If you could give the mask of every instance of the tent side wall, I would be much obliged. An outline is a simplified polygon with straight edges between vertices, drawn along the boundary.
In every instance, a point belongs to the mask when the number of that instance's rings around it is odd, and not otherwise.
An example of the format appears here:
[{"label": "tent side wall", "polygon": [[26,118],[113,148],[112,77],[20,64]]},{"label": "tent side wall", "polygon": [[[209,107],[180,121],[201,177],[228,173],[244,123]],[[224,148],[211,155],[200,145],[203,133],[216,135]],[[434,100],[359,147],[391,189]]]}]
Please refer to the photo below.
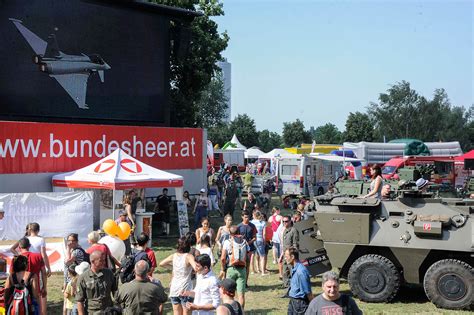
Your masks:
[{"label": "tent side wall", "polygon": [[[352,149],[358,158],[366,160],[368,165],[374,163],[383,164],[395,156],[404,156],[405,143],[388,143],[366,142],[361,142],[355,143],[345,142],[343,145],[344,149]],[[440,143],[436,142],[424,142],[430,151],[431,155],[444,156],[448,156],[455,155],[453,156],[461,155],[462,151],[459,142],[455,141],[451,142],[444,142]]]}]

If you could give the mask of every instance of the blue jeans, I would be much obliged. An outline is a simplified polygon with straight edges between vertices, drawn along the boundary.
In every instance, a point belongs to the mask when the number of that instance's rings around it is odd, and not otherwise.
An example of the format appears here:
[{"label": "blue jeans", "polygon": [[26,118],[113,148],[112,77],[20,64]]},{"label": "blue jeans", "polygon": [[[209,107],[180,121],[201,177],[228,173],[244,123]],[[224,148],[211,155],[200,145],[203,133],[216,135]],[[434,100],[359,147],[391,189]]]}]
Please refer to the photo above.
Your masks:
[{"label": "blue jeans", "polygon": [[200,226],[201,220],[201,219],[208,216],[208,213],[207,208],[198,206],[195,211],[195,223],[194,227],[196,231]]}]

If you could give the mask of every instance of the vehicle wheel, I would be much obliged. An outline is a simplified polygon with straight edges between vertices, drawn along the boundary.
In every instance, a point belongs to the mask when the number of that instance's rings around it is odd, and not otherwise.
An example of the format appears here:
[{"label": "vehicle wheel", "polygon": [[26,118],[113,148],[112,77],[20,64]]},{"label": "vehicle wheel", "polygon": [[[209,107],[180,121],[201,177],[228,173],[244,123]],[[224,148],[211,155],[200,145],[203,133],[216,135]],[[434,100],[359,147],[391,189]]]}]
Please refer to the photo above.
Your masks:
[{"label": "vehicle wheel", "polygon": [[368,255],[365,255],[357,259],[351,266],[348,273],[348,280],[351,290],[354,295],[358,296],[360,300],[368,302],[390,302],[396,295],[400,286],[400,273],[392,262],[388,259],[379,255],[372,254]]},{"label": "vehicle wheel", "polygon": [[425,292],[430,301],[438,307],[449,309],[461,309],[474,306],[474,269],[468,264],[462,261],[451,259],[445,259],[437,262],[430,266],[425,275],[423,284]]},{"label": "vehicle wheel", "polygon": [[319,186],[317,194],[319,197],[319,195],[323,195],[324,194],[324,190],[321,186],[320,188]]}]

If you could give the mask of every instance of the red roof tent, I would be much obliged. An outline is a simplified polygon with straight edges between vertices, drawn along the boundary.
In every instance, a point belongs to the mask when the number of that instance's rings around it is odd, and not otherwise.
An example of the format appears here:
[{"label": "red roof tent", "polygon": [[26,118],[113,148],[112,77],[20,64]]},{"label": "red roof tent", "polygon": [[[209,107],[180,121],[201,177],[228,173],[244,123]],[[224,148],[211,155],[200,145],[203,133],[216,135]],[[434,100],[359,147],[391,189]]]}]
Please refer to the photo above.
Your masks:
[{"label": "red roof tent", "polygon": [[108,156],[90,165],[75,171],[55,175],[52,179],[52,185],[58,187],[121,190],[135,188],[144,188],[173,187],[178,188],[183,187],[183,177],[178,175],[163,171],[150,166],[126,154],[122,149],[118,149]]},{"label": "red roof tent", "polygon": [[463,155],[459,156],[454,159],[457,161],[464,161],[466,159],[474,159],[474,150],[472,150],[468,152]]}]

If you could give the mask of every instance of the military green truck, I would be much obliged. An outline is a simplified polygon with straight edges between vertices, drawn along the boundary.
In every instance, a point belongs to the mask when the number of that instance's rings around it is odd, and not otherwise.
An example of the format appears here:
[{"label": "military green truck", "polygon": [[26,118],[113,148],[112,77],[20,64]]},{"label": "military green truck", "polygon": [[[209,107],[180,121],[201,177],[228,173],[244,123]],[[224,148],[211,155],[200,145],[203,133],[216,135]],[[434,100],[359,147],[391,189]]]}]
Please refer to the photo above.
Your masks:
[{"label": "military green truck", "polygon": [[439,307],[449,309],[459,309],[472,308],[474,301],[474,201],[455,199],[450,200],[435,198],[431,194],[410,189],[398,191],[398,197],[392,200],[364,199],[327,195],[316,197],[317,209],[313,214],[315,220],[307,220],[294,224],[300,234],[300,257],[312,275],[317,275],[333,268],[339,269],[341,277],[347,279],[353,294],[363,301],[370,302],[390,302],[397,294],[400,287],[405,284],[422,285],[429,300]]},{"label": "military green truck", "polygon": [[[401,186],[415,186],[415,181],[422,177],[430,181],[432,169],[425,166],[418,167],[408,166],[401,169],[399,169],[397,174],[399,178],[398,180],[388,179],[384,179],[384,185],[390,185],[391,194],[387,197],[393,198],[397,195],[400,188],[406,188]],[[343,180],[336,182],[335,189],[338,194],[354,197],[364,195],[370,192],[370,181],[364,180]],[[449,198],[461,197],[452,185],[448,183],[430,183],[428,191],[433,193],[433,196]]]}]

